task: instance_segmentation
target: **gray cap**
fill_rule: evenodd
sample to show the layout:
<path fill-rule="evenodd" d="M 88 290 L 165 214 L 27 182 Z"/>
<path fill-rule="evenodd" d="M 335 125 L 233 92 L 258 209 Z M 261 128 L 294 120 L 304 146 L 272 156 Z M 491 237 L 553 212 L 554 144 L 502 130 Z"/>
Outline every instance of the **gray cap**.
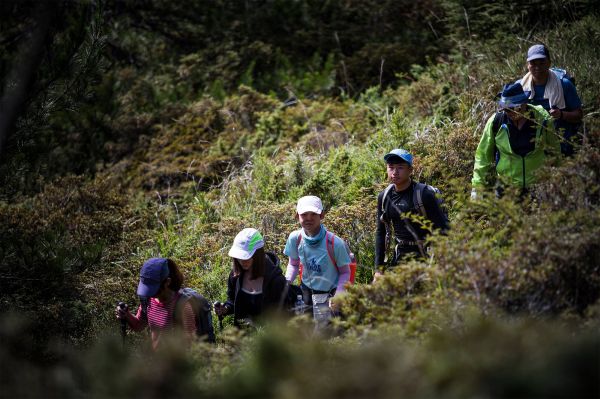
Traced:
<path fill-rule="evenodd" d="M 536 59 L 549 58 L 549 52 L 545 45 L 539 44 L 530 47 L 528 51 L 527 58 L 527 62 L 531 61 Z"/>

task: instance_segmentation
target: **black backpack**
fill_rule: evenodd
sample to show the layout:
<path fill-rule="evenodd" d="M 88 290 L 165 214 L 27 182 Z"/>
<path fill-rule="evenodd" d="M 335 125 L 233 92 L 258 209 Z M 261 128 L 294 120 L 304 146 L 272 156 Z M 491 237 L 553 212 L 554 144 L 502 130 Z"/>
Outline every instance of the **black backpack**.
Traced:
<path fill-rule="evenodd" d="M 575 87 L 575 78 L 572 76 L 564 69 L 556 67 L 551 67 L 550 69 L 562 82 L 562 80 L 566 80 L 570 81 Z"/>
<path fill-rule="evenodd" d="M 180 296 L 177 302 L 173 316 L 173 319 L 180 323 L 182 322 L 176 318 L 179 314 L 178 310 L 181 310 L 187 301 L 191 304 L 195 316 L 196 332 L 197 336 L 209 342 L 214 343 L 215 341 L 215 337 L 212 319 L 212 307 L 206 298 L 205 298 L 195 290 L 188 287 L 180 290 Z"/>
<path fill-rule="evenodd" d="M 177 301 L 173 314 L 174 325 L 179 324 L 181 325 L 182 321 L 179 316 L 186 302 L 189 302 L 192 308 L 195 317 L 196 331 L 197 336 L 209 342 L 213 343 L 216 341 L 212 319 L 212 307 L 208 300 L 192 288 L 184 288 L 179 291 L 180 296 Z M 147 320 L 147 316 L 148 298 L 141 298 L 142 314 L 141 313 L 142 319 Z"/>
<path fill-rule="evenodd" d="M 281 295 L 279 305 L 279 310 L 290 310 L 295 304 L 298 295 L 302 295 L 301 288 L 289 282 L 287 282 Z M 281 263 L 279 258 L 274 252 L 268 251 L 264 253 L 270 258 L 276 268 L 280 268 Z"/>
<path fill-rule="evenodd" d="M 435 187 L 423 183 L 415 182 L 415 185 L 413 189 L 413 203 L 415 207 L 423 217 L 427 218 L 427 213 L 422 200 L 424 189 L 433 192 L 436 201 L 446 221 L 448 220 L 447 210 L 445 209 L 441 195 L 441 191 Z M 386 215 L 386 200 L 390 190 L 394 188 L 394 184 L 390 184 L 384 191 L 381 204 L 381 220 L 385 225 L 386 230 L 385 247 L 387 252 L 390 246 L 391 236 L 392 238 L 390 223 Z M 419 237 L 416 231 L 408 221 L 408 219 L 403 218 L 405 224 L 408 231 L 412 234 L 422 256 L 426 258 L 426 253 L 424 241 L 421 237 Z"/>
<path fill-rule="evenodd" d="M 427 213 L 423 203 L 422 198 L 423 193 L 426 189 L 433 192 L 436 201 L 446 220 L 448 220 L 447 210 L 445 208 L 441 194 L 441 191 L 437 188 L 433 186 L 423 183 L 415 182 L 415 185 L 413 189 L 413 203 L 416 208 L 423 217 L 427 218 Z M 384 191 L 381 204 L 382 208 L 382 215 L 385 215 L 386 211 L 386 200 L 390 190 L 394 188 L 394 184 L 390 184 Z"/>

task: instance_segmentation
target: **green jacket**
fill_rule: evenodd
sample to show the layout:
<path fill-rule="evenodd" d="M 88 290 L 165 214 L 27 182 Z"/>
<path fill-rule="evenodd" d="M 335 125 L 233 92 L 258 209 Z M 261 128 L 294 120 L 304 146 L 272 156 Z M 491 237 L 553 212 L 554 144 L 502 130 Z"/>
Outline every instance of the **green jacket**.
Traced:
<path fill-rule="evenodd" d="M 554 130 L 554 124 L 549 113 L 540 106 L 528 105 L 529 110 L 537 126 L 536 134 L 535 149 L 524 157 L 514 153 L 511 148 L 509 138 L 509 131 L 506 125 L 501 125 L 497 132 L 493 132 L 494 114 L 489 118 L 485 126 L 484 131 L 476 152 L 472 183 L 473 188 L 492 187 L 495 181 L 496 175 L 504 178 L 512 185 L 526 188 L 535 182 L 534 174 L 546 161 L 550 157 L 558 157 L 560 153 L 560 144 L 559 139 Z M 499 160 L 496 165 L 496 149 L 499 153 Z"/>

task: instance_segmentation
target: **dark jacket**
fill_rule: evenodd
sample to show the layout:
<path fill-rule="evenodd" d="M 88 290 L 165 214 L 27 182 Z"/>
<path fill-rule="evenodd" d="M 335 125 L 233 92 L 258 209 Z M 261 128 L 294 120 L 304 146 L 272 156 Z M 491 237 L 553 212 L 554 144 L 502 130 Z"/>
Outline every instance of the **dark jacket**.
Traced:
<path fill-rule="evenodd" d="M 406 224 L 407 216 L 399 213 L 399 209 L 402 213 L 420 215 L 413 199 L 413 193 L 416 183 L 413 181 L 409 187 L 401 192 L 396 192 L 394 188 L 388 194 L 384 207 L 387 220 L 393 229 L 392 246 L 399 242 L 415 242 L 415 237 L 408 228 Z M 422 197 L 423 205 L 426 211 L 427 217 L 433 224 L 434 228 L 444 231 L 449 228 L 447 219 L 437 202 L 434 193 L 426 188 L 422 193 Z M 384 192 L 383 191 L 378 195 L 377 212 L 377 221 L 375 255 L 375 267 L 386 265 L 384 261 L 385 256 L 386 226 L 382 218 L 382 204 Z M 408 220 L 408 224 L 412 227 L 412 231 L 416 233 L 418 239 L 423 241 L 429 232 L 422 228 L 420 224 Z M 414 245 L 410 245 L 404 248 L 405 252 L 419 252 L 418 246 Z M 398 259 L 392 258 L 387 265 L 394 265 Z M 397 206 L 391 206 L 393 201 Z"/>
<path fill-rule="evenodd" d="M 262 289 L 263 294 L 262 299 L 262 312 L 267 311 L 271 311 L 281 309 L 284 305 L 286 291 L 286 280 L 279 266 L 279 260 L 275 254 L 271 252 L 265 252 L 265 272 Z M 243 281 L 244 271 L 235 277 L 232 270 L 228 279 L 227 300 L 225 304 L 227 308 L 227 314 L 234 314 L 234 324 L 237 325 L 237 321 L 242 318 L 239 312 L 239 307 L 236 305 L 239 298 L 238 294 L 241 288 L 241 282 Z"/>

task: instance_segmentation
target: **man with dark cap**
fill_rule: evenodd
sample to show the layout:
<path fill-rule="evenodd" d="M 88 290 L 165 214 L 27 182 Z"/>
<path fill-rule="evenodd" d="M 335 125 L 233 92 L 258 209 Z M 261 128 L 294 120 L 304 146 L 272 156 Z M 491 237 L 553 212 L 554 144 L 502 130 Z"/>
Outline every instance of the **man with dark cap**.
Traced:
<path fill-rule="evenodd" d="M 496 179 L 501 180 L 500 184 L 506 184 L 520 188 L 523 194 L 535 181 L 535 172 L 547 162 L 549 157 L 558 157 L 560 153 L 560 144 L 549 114 L 540 106 L 528 104 L 528 95 L 524 92 L 520 83 L 506 84 L 501 94 L 499 102 L 500 111 L 488 119 L 475 155 L 471 199 L 478 199 L 482 191 L 493 188 L 497 183 Z"/>
<path fill-rule="evenodd" d="M 434 227 L 444 231 L 448 229 L 448 220 L 440 205 L 440 201 L 436 197 L 437 189 L 427 185 L 413 181 L 411 176 L 413 169 L 413 157 L 408 151 L 399 148 L 394 149 L 384 156 L 387 167 L 387 174 L 391 184 L 378 195 L 377 222 L 375 256 L 375 265 L 377 269 L 374 276 L 374 281 L 381 276 L 386 268 L 395 266 L 404 258 L 410 255 L 425 256 L 424 240 L 429 232 L 409 215 L 421 216 L 431 221 Z M 386 253 L 392 239 L 393 238 L 395 244 L 393 257 L 388 260 Z"/>
<path fill-rule="evenodd" d="M 527 65 L 528 73 L 518 81 L 523 87 L 524 91 L 529 94 L 530 102 L 534 105 L 541 105 L 553 118 L 556 131 L 561 133 L 564 140 L 561 144 L 561 151 L 566 155 L 573 155 L 573 142 L 578 142 L 577 130 L 583 116 L 581 100 L 572 81 L 564 70 L 551 68 L 550 55 L 546 45 L 536 44 L 529 48 L 527 56 Z"/>

